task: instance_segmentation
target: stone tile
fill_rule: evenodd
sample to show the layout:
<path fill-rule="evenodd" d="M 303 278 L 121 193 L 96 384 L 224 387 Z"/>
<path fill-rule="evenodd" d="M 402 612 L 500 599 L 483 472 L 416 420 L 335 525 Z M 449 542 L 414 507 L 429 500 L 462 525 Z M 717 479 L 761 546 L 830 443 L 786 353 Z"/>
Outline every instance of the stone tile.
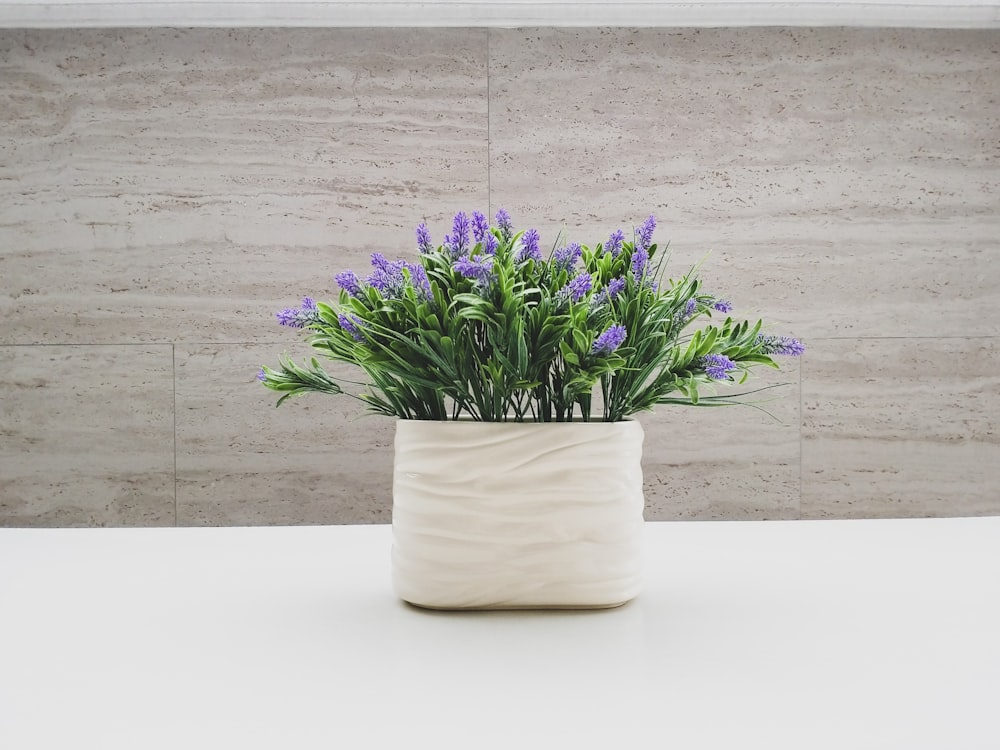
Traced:
<path fill-rule="evenodd" d="M 647 520 L 728 520 L 793 519 L 799 517 L 799 361 L 783 357 L 781 373 L 769 369 L 746 384 L 742 390 L 778 385 L 745 398 L 759 408 L 743 405 L 709 408 L 682 406 L 661 407 L 654 413 L 637 415 L 645 430 L 643 470 Z"/>
<path fill-rule="evenodd" d="M 732 298 L 743 311 L 755 306 L 799 336 L 997 335 L 1000 331 L 1000 266 L 994 262 L 1000 228 L 995 197 L 1000 187 L 1000 112 L 994 91 L 1000 72 L 1000 37 L 986 30 L 805 29 L 523 29 L 490 31 L 491 204 L 506 206 L 519 222 L 537 226 L 549 243 L 564 226 L 572 239 L 594 243 L 615 225 L 636 226 L 651 211 L 661 220 L 660 241 L 669 240 L 682 271 L 714 249 L 704 275 L 707 283 Z"/>
<path fill-rule="evenodd" d="M 331 292 L 333 273 L 364 263 L 371 252 L 416 252 L 412 228 L 425 218 L 444 227 L 462 203 L 472 207 L 488 202 L 486 30 L 324 29 L 113 29 L 109 30 L 9 30 L 0 32 L 0 222 L 4 251 L 0 259 L 0 312 L 6 322 L 0 343 L 76 343 L 260 341 L 268 337 L 258 321 L 302 294 Z"/>
<path fill-rule="evenodd" d="M 296 339 L 292 330 L 287 345 L 207 345 L 177 348 L 177 469 L 178 525 L 267 525 L 385 523 L 391 520 L 391 503 L 394 419 L 367 414 L 359 403 L 349 397 L 312 394 L 289 400 L 276 410 L 277 394 L 262 386 L 255 378 L 261 365 L 276 366 L 280 354 L 287 353 L 300 362 L 310 356 L 309 347 Z M 330 364 L 328 371 L 358 380 L 358 373 Z"/>
<path fill-rule="evenodd" d="M 126 346 L 1 346 L 0 353 L 6 384 L 0 395 L 0 526 L 157 526 L 174 524 L 174 469 L 172 351 L 169 345 L 134 345 Z"/>
<path fill-rule="evenodd" d="M 1000 339 L 963 338 L 949 339 L 817 340 L 806 354 L 803 369 L 802 513 L 810 518 L 1000 515 Z"/>

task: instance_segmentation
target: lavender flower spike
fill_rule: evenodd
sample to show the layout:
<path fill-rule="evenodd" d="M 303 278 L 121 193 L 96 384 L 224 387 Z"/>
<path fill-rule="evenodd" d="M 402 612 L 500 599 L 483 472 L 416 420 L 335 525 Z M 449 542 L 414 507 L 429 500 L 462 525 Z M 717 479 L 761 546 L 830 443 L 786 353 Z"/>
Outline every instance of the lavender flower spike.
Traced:
<path fill-rule="evenodd" d="M 455 216 L 453 221 L 452 234 L 445 237 L 444 243 L 453 258 L 457 258 L 467 253 L 469 249 L 470 237 L 470 224 L 469 217 L 463 212 L 458 212 Z"/>
<path fill-rule="evenodd" d="M 566 270 L 570 270 L 582 256 L 582 249 L 579 243 L 572 243 L 562 248 L 558 249 L 554 253 L 553 262 L 557 269 Z"/>
<path fill-rule="evenodd" d="M 430 233 L 425 223 L 421 223 L 417 226 L 416 233 L 418 248 L 421 253 L 427 254 L 433 252 L 434 249 Z"/>
<path fill-rule="evenodd" d="M 588 273 L 582 273 L 573 279 L 560 291 L 560 295 L 568 296 L 574 302 L 578 302 L 582 300 L 590 290 L 592 286 L 592 276 Z"/>
<path fill-rule="evenodd" d="M 484 256 L 478 255 L 473 258 L 464 257 L 455 261 L 453 265 L 454 270 L 466 278 L 472 279 L 477 283 L 483 285 L 488 285 L 492 279 L 492 269 L 494 256 L 488 255 Z"/>
<path fill-rule="evenodd" d="M 509 213 L 504 209 L 500 207 L 495 216 L 498 227 L 501 231 L 502 236 L 505 241 L 509 240 L 513 235 L 513 224 Z"/>
<path fill-rule="evenodd" d="M 297 328 L 303 328 L 307 325 L 319 320 L 315 301 L 309 297 L 304 297 L 301 308 L 285 308 L 276 314 L 279 324 L 290 327 Z"/>
<path fill-rule="evenodd" d="M 604 246 L 604 251 L 611 254 L 613 257 L 617 257 L 621 250 L 624 239 L 624 234 L 623 230 L 619 229 L 611 234 L 607 242 Z"/>
<path fill-rule="evenodd" d="M 656 221 L 654 216 L 650 215 L 637 231 L 635 245 L 636 249 L 640 249 L 647 250 L 652 244 L 652 236 L 656 227 Z"/>
<path fill-rule="evenodd" d="M 713 307 L 716 311 L 724 313 L 728 313 L 733 309 L 733 305 L 730 301 L 723 299 L 716 299 L 713 303 Z"/>
<path fill-rule="evenodd" d="M 613 300 L 624 290 L 626 283 L 625 278 L 612 278 L 606 285 L 605 290 L 608 300 Z"/>
<path fill-rule="evenodd" d="M 405 284 L 405 280 L 402 271 L 406 264 L 404 260 L 388 261 L 382 253 L 372 253 L 371 260 L 373 270 L 367 279 L 367 283 L 385 296 L 398 296 Z"/>
<path fill-rule="evenodd" d="M 489 230 L 485 236 L 485 240 L 483 248 L 484 253 L 488 255 L 495 255 L 499 245 L 499 243 L 495 235 Z"/>
<path fill-rule="evenodd" d="M 725 355 L 717 354 L 710 354 L 703 357 L 702 364 L 706 373 L 712 380 L 727 380 L 729 377 L 728 373 L 737 369 L 737 365 Z"/>
<path fill-rule="evenodd" d="M 625 341 L 627 334 L 626 328 L 619 324 L 614 324 L 597 337 L 592 348 L 592 354 L 607 355 L 613 353 Z"/>
<path fill-rule="evenodd" d="M 799 356 L 804 353 L 805 349 L 804 345 L 798 340 L 793 338 L 782 336 L 771 336 L 759 335 L 757 341 L 758 345 L 761 346 L 761 353 L 766 354 L 774 354 L 786 356 Z"/>
<path fill-rule="evenodd" d="M 539 244 L 540 239 L 539 234 L 536 229 L 529 229 L 521 236 L 521 247 L 518 251 L 515 257 L 515 262 L 523 262 L 529 259 L 539 262 L 542 260 Z"/>
<path fill-rule="evenodd" d="M 636 246 L 633 251 L 631 262 L 631 268 L 634 279 L 638 281 L 642 279 L 646 272 L 647 266 L 649 259 L 649 252 L 644 248 Z"/>
<path fill-rule="evenodd" d="M 361 319 L 352 314 L 350 316 L 340 313 L 338 316 L 338 321 L 342 329 L 349 333 L 355 341 L 363 342 L 365 340 L 364 336 L 361 332 L 360 327 L 362 323 Z"/>
<path fill-rule="evenodd" d="M 358 277 L 353 271 L 347 270 L 336 275 L 335 280 L 341 288 L 345 290 L 350 296 L 355 297 L 359 296 L 362 291 L 361 283 Z"/>
<path fill-rule="evenodd" d="M 267 377 L 265 370 L 262 368 L 260 368 L 256 376 L 259 381 L 264 382 L 266 381 Z"/>
<path fill-rule="evenodd" d="M 286 308 L 276 313 L 276 316 L 279 324 L 285 326 L 296 328 L 300 328 L 304 326 L 304 323 L 299 319 L 300 310 L 297 308 Z"/>
<path fill-rule="evenodd" d="M 473 238 L 476 243 L 482 243 L 489 230 L 489 223 L 484 214 L 478 211 L 473 211 L 472 216 L 472 230 Z"/>
<path fill-rule="evenodd" d="M 428 300 L 432 295 L 430 284 L 424 267 L 418 263 L 414 264 L 407 263 L 406 267 L 409 273 L 411 283 L 417 291 L 418 296 Z"/>

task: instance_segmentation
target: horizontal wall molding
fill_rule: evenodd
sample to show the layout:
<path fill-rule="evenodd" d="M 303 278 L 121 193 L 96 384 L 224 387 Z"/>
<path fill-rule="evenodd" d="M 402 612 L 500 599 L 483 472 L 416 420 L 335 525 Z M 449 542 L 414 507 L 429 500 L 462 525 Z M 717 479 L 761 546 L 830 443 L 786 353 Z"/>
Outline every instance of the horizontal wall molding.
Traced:
<path fill-rule="evenodd" d="M 63 0 L 57 3 L 44 0 L 0 0 L 0 28 L 185 27 L 507 27 L 540 26 L 584 27 L 593 26 L 652 27 L 826 26 L 948 28 L 1000 28 L 1000 0 L 962 0 L 956 4 L 945 0 L 866 0 L 762 2 L 751 0 L 702 0 L 698 1 L 652 0 L 636 2 L 567 2 L 559 0 L 439 0 L 428 2 L 398 2 L 374 0 L 249 0 Z"/>

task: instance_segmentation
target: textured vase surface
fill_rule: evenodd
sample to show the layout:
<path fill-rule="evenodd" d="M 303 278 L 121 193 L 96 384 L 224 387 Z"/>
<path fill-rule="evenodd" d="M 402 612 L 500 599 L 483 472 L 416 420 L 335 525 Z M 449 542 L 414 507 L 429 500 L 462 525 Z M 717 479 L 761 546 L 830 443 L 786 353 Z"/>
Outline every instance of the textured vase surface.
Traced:
<path fill-rule="evenodd" d="M 447 609 L 600 608 L 621 605 L 638 595 L 641 580 L 643 508 L 641 459 L 643 432 L 639 422 L 511 423 L 449 422 L 399 420 L 395 440 L 392 571 L 395 591 L 402 599 L 418 606 Z"/>

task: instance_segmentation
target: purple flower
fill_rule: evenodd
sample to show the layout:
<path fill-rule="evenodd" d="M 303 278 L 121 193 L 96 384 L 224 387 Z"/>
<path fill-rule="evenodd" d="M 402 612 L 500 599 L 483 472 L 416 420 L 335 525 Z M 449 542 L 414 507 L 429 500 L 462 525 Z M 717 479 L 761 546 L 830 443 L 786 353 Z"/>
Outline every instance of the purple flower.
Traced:
<path fill-rule="evenodd" d="M 713 307 L 716 311 L 726 313 L 730 312 L 733 308 L 732 302 L 724 299 L 716 299 L 713 303 Z"/>
<path fill-rule="evenodd" d="M 430 233 L 425 223 L 421 223 L 417 226 L 416 233 L 417 242 L 419 251 L 426 254 L 433 252 L 434 249 Z"/>
<path fill-rule="evenodd" d="M 681 323 L 685 323 L 696 314 L 698 307 L 697 299 L 691 298 L 686 301 L 685 306 L 679 317 Z"/>
<path fill-rule="evenodd" d="M 304 324 L 299 318 L 300 311 L 299 308 L 286 308 L 276 313 L 276 316 L 280 325 L 291 327 L 300 328 L 304 326 Z"/>
<path fill-rule="evenodd" d="M 603 304 L 614 299 L 620 294 L 625 287 L 625 279 L 611 279 L 600 292 L 595 299 L 596 304 Z"/>
<path fill-rule="evenodd" d="M 772 336 L 758 335 L 757 343 L 761 348 L 761 353 L 766 354 L 774 354 L 788 356 L 798 356 L 804 353 L 805 349 L 804 345 L 798 340 L 793 338 L 782 336 Z"/>
<path fill-rule="evenodd" d="M 264 382 L 265 382 L 267 377 L 264 369 L 260 367 L 260 369 L 256 376 L 259 381 Z"/>
<path fill-rule="evenodd" d="M 478 255 L 472 258 L 461 258 L 455 261 L 453 265 L 454 270 L 466 278 L 472 279 L 477 283 L 483 285 L 488 285 L 492 278 L 492 269 L 494 257 L 490 255 L 483 256 Z"/>
<path fill-rule="evenodd" d="M 556 250 L 554 254 L 554 264 L 557 269 L 570 271 L 582 255 L 582 249 L 579 243 L 572 243 L 564 247 Z"/>
<path fill-rule="evenodd" d="M 311 323 L 319 321 L 319 317 L 315 301 L 309 297 L 305 297 L 301 307 L 297 308 L 285 308 L 276 314 L 279 324 L 290 327 L 297 328 L 302 328 Z"/>
<path fill-rule="evenodd" d="M 515 262 L 523 262 L 529 259 L 539 262 L 543 259 L 539 248 L 539 233 L 534 229 L 529 229 L 521 236 L 521 247 L 515 256 Z"/>
<path fill-rule="evenodd" d="M 611 234 L 607 242 L 604 246 L 604 251 L 615 257 L 620 253 L 624 239 L 624 234 L 623 230 L 619 229 Z"/>
<path fill-rule="evenodd" d="M 432 294 L 428 278 L 425 270 L 423 266 L 419 264 L 411 264 L 407 263 L 406 267 L 409 272 L 410 282 L 417 291 L 418 296 L 426 299 L 430 298 Z"/>
<path fill-rule="evenodd" d="M 606 355 L 610 354 L 620 347 L 626 338 L 627 332 L 625 327 L 619 324 L 614 324 L 597 337 L 592 347 L 592 354 Z"/>
<path fill-rule="evenodd" d="M 675 313 L 673 319 L 673 325 L 678 328 L 682 328 L 688 324 L 698 311 L 698 301 L 694 298 L 689 298 L 685 303 L 684 307 Z"/>
<path fill-rule="evenodd" d="M 432 295 L 426 272 L 421 264 L 410 264 L 403 260 L 389 261 L 382 253 L 374 253 L 371 257 L 372 271 L 366 279 L 367 284 L 379 291 L 385 298 L 400 298 L 407 288 L 407 277 L 404 273 L 405 269 L 409 274 L 409 282 L 416 290 L 418 295 L 427 298 Z M 352 271 L 337 275 L 337 281 L 355 297 L 360 291 L 360 284 Z"/>
<path fill-rule="evenodd" d="M 365 338 L 360 329 L 364 322 L 357 316 L 352 314 L 348 316 L 341 312 L 338 316 L 338 321 L 342 329 L 349 333 L 356 341 L 363 342 Z"/>
<path fill-rule="evenodd" d="M 499 243 L 495 235 L 491 232 L 487 232 L 483 248 L 483 252 L 488 255 L 494 255 L 498 249 Z"/>
<path fill-rule="evenodd" d="M 641 280 L 646 272 L 649 259 L 648 251 L 642 247 L 636 246 L 633 251 L 631 261 L 631 271 L 636 281 Z"/>
<path fill-rule="evenodd" d="M 452 258 L 457 258 L 467 253 L 469 248 L 470 222 L 468 216 L 463 212 L 458 212 L 455 216 L 453 221 L 452 234 L 444 236 L 444 244 L 451 254 Z"/>
<path fill-rule="evenodd" d="M 505 242 L 513 236 L 513 227 L 510 215 L 505 209 L 500 208 L 495 215 L 496 222 L 498 227 L 501 231 L 502 236 Z"/>
<path fill-rule="evenodd" d="M 656 221 L 654 216 L 650 215 L 647 219 L 636 232 L 635 248 L 646 250 L 652 245 L 652 236 L 656 227 Z"/>
<path fill-rule="evenodd" d="M 737 365 L 725 355 L 717 354 L 709 354 L 702 358 L 701 363 L 710 379 L 717 380 L 728 380 L 728 373 L 737 369 Z"/>
<path fill-rule="evenodd" d="M 588 273 L 581 273 L 569 282 L 558 294 L 562 297 L 568 297 L 574 302 L 578 302 L 583 299 L 586 294 L 592 287 L 592 276 Z"/>
<path fill-rule="evenodd" d="M 472 232 L 475 243 L 482 243 L 489 230 L 489 224 L 484 214 L 478 211 L 473 211 L 472 216 Z"/>
<path fill-rule="evenodd" d="M 345 290 L 350 296 L 355 297 L 359 296 L 362 291 L 361 283 L 358 277 L 353 271 L 347 270 L 336 275 L 335 280 L 341 288 Z"/>
<path fill-rule="evenodd" d="M 371 257 L 371 263 L 374 269 L 367 278 L 367 283 L 385 296 L 398 296 L 401 292 L 405 283 L 405 278 L 402 272 L 407 265 L 405 261 L 389 261 L 380 253 L 374 253 Z"/>

